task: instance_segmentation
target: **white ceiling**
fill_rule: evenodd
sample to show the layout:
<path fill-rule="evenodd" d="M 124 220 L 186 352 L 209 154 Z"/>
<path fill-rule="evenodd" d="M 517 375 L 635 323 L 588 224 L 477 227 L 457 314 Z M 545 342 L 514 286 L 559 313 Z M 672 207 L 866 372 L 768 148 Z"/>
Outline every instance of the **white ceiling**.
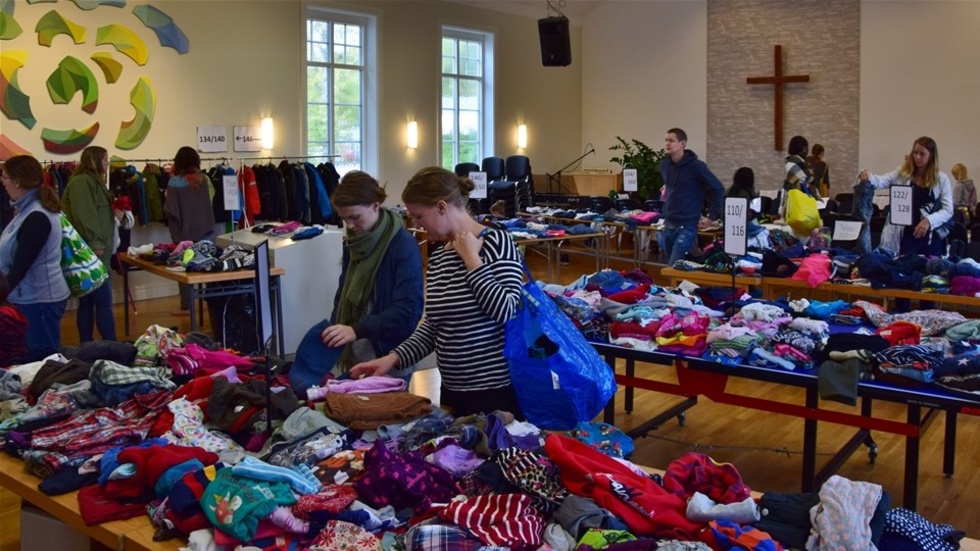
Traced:
<path fill-rule="evenodd" d="M 557 14 L 547 8 L 549 3 L 545 0 L 447 0 L 453 3 L 462 4 L 480 8 L 532 17 L 538 19 Z M 551 5 L 557 5 L 560 12 L 570 19 L 572 24 L 581 25 L 582 18 L 607 0 L 553 0 Z"/>

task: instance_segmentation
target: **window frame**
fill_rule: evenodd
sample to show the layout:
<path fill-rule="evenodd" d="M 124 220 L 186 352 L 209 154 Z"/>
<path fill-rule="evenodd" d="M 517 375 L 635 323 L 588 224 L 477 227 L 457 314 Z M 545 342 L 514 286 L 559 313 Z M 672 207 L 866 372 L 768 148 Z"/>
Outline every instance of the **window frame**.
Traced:
<path fill-rule="evenodd" d="M 378 52 L 379 48 L 379 17 L 373 13 L 338 9 L 321 5 L 307 4 L 303 20 L 303 47 L 302 143 L 304 155 L 310 155 L 309 116 L 310 107 L 309 72 L 310 67 L 326 67 L 331 73 L 328 84 L 333 85 L 333 70 L 355 67 L 361 69 L 360 127 L 361 165 L 358 169 L 373 174 L 378 174 L 380 153 L 378 92 L 379 88 Z M 335 64 L 332 58 L 327 62 L 314 62 L 309 59 L 310 38 L 308 29 L 311 21 L 328 22 L 331 27 L 331 34 L 335 23 L 357 25 L 362 28 L 362 65 Z M 329 110 L 327 125 L 329 152 L 333 155 L 337 146 L 334 113 L 335 105 L 332 88 L 326 104 Z M 310 161 L 315 163 L 329 160 L 341 170 L 336 158 L 320 158 L 310 157 Z M 334 42 L 331 35 L 331 49 Z"/>
<path fill-rule="evenodd" d="M 452 160 L 452 166 L 444 167 L 451 170 L 460 162 L 459 155 L 459 85 L 460 77 L 471 78 L 460 74 L 458 66 L 456 73 L 447 73 L 442 71 L 442 41 L 446 38 L 451 38 L 457 41 L 462 40 L 480 43 L 482 50 L 482 62 L 483 74 L 480 78 L 480 121 L 479 144 L 476 163 L 482 165 L 482 159 L 495 154 L 495 127 L 494 122 L 495 100 L 494 73 L 494 55 L 495 33 L 489 30 L 450 24 L 442 24 L 440 30 L 439 67 L 439 88 L 440 92 L 438 100 L 439 142 L 438 160 L 441 166 L 445 155 L 445 147 L 443 121 L 442 85 L 445 78 L 453 78 L 456 82 L 455 92 L 457 100 L 454 109 L 454 134 Z M 456 59 L 459 59 L 457 47 Z"/>

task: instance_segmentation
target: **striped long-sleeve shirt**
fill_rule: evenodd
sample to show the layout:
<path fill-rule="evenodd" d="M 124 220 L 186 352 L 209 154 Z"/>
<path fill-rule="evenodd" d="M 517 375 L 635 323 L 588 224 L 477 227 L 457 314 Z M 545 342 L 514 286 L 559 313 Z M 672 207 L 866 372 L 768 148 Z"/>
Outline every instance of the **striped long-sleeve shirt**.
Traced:
<path fill-rule="evenodd" d="M 403 366 L 415 364 L 434 350 L 445 389 L 467 391 L 501 388 L 510 384 L 508 364 L 503 354 L 506 322 L 513 316 L 520 301 L 523 275 L 519 250 L 508 234 L 499 230 L 490 230 L 485 236 L 480 254 L 485 263 L 469 273 L 456 251 L 440 247 L 430 256 L 427 274 L 425 314 L 423 321 L 414 334 L 394 350 Z"/>

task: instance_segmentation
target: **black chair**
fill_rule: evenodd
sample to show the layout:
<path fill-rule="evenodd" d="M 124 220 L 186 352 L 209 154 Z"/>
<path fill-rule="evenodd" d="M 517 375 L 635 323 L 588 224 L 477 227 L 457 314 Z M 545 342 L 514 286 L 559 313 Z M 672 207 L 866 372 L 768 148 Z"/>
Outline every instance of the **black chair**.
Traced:
<path fill-rule="evenodd" d="M 624 199 L 617 199 L 615 202 L 615 208 L 620 211 L 625 210 L 643 210 L 643 206 L 638 200 L 630 198 Z"/>
<path fill-rule="evenodd" d="M 973 214 L 974 216 L 974 220 L 980 221 L 980 203 L 979 201 L 975 207 Z"/>
<path fill-rule="evenodd" d="M 590 199 L 590 209 L 593 213 L 604 214 L 611 209 L 615 210 L 615 204 L 613 200 L 606 196 L 592 196 Z"/>
<path fill-rule="evenodd" d="M 871 240 L 871 246 L 872 250 L 876 248 L 880 245 L 881 236 L 886 220 L 886 216 L 873 216 L 869 221 Z"/>
<path fill-rule="evenodd" d="M 643 202 L 643 206 L 644 210 L 654 212 L 660 212 L 663 208 L 664 202 L 661 200 L 649 199 Z"/>
<path fill-rule="evenodd" d="M 973 241 L 966 244 L 963 251 L 962 258 L 970 258 L 980 263 L 980 241 Z"/>
<path fill-rule="evenodd" d="M 481 165 L 482 171 L 487 173 L 487 180 L 488 184 L 497 180 L 503 179 L 505 175 L 505 164 L 503 158 L 494 156 L 484 158 Z"/>
<path fill-rule="evenodd" d="M 954 222 L 950 231 L 947 237 L 947 243 L 951 246 L 957 246 L 961 248 L 969 241 L 969 232 L 965 224 L 958 222 Z M 959 242 L 962 245 L 954 245 Z"/>
<path fill-rule="evenodd" d="M 455 166 L 454 171 L 457 176 L 464 177 L 468 177 L 471 172 L 478 172 L 482 169 L 479 164 L 471 162 L 466 162 L 462 163 L 459 163 Z"/>
<path fill-rule="evenodd" d="M 828 199 L 826 203 L 825 209 L 830 212 L 840 212 L 839 208 L 839 204 L 836 200 Z"/>
<path fill-rule="evenodd" d="M 760 213 L 768 214 L 772 214 L 773 208 L 774 198 L 767 196 L 760 196 Z"/>
<path fill-rule="evenodd" d="M 531 186 L 532 178 L 529 160 L 526 156 L 516 155 L 508 157 L 504 163 L 504 172 L 501 177 L 488 183 L 488 193 L 491 205 L 503 200 L 505 207 L 505 216 L 509 218 L 514 217 L 519 212 L 526 211 L 533 203 Z"/>

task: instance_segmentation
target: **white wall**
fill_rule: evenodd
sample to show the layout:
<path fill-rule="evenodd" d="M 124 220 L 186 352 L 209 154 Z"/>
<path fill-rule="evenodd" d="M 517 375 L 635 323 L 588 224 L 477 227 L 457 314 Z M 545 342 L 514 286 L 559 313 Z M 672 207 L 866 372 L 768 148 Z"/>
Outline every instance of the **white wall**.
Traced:
<path fill-rule="evenodd" d="M 608 1 L 587 14 L 583 20 L 582 141 L 594 143 L 596 155 L 585 160 L 582 166 L 618 169 L 618 165 L 607 162 L 615 153 L 607 150 L 619 135 L 627 140 L 637 138 L 656 150 L 661 148 L 666 131 L 673 126 L 683 128 L 689 135 L 688 147 L 703 156 L 705 152 L 707 127 L 706 104 L 707 57 L 706 4 L 701 1 L 668 2 Z"/>
<path fill-rule="evenodd" d="M 980 45 L 980 2 L 939 0 L 895 2 L 866 0 L 862 3 L 861 26 L 861 79 L 860 166 L 875 172 L 886 172 L 896 167 L 911 150 L 914 140 L 924 135 L 934 138 L 939 148 L 940 169 L 948 173 L 954 163 L 963 162 L 973 179 L 980 177 L 980 109 L 976 98 L 980 87 L 980 63 L 976 58 Z"/>

